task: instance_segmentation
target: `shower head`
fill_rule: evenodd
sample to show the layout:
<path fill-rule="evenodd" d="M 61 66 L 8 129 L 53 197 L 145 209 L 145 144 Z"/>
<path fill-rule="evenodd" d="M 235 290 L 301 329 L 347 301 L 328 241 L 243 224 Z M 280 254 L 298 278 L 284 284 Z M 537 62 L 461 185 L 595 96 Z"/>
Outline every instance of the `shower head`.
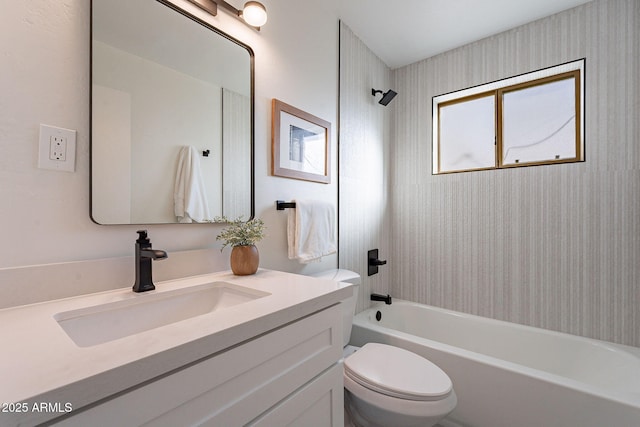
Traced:
<path fill-rule="evenodd" d="M 380 105 L 386 106 L 392 101 L 397 94 L 396 92 L 390 89 L 386 92 L 384 93 L 380 90 L 372 89 L 371 91 L 373 96 L 374 96 L 378 93 L 383 93 L 383 95 L 379 102 Z"/>

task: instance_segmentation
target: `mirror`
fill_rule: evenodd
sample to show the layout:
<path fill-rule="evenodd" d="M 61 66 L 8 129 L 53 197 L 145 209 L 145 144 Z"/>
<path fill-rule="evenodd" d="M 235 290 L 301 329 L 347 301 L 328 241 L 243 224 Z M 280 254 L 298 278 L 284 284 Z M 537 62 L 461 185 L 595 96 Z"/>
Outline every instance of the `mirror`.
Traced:
<path fill-rule="evenodd" d="M 144 224 L 190 222 L 209 222 L 217 216 L 252 218 L 254 212 L 253 191 L 253 53 L 250 48 L 165 0 L 92 0 L 91 113 L 91 217 L 97 224 Z"/>

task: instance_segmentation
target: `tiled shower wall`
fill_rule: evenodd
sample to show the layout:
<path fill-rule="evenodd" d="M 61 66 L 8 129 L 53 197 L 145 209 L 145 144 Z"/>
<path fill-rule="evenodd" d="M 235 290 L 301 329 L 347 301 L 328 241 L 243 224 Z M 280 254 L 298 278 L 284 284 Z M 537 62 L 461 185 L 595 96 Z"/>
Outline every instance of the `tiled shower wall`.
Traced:
<path fill-rule="evenodd" d="M 390 69 L 361 42 L 345 24 L 340 25 L 340 125 L 339 148 L 339 213 L 340 217 L 339 230 L 339 267 L 359 272 L 362 278 L 357 305 L 358 312 L 369 306 L 370 292 L 387 293 L 389 288 L 391 260 L 389 236 L 390 232 L 390 207 L 389 186 L 390 154 L 391 106 L 385 107 L 379 104 L 380 95 L 374 98 L 371 94 L 371 89 L 389 90 L 392 81 Z M 380 259 L 389 259 L 389 264 L 380 267 L 378 275 L 367 277 L 367 250 L 379 248 Z"/>
<path fill-rule="evenodd" d="M 394 125 L 390 156 L 391 185 L 389 195 L 391 222 L 390 291 L 396 297 L 481 315 L 640 347 L 640 77 L 640 3 L 636 0 L 598 0 L 394 71 L 396 97 L 393 120 Z M 433 176 L 431 172 L 431 102 L 433 96 L 585 57 L 586 61 L 586 161 L 581 163 Z M 341 213 L 349 217 L 361 204 L 351 206 L 349 199 L 359 189 L 341 188 Z M 365 114 L 358 140 L 364 140 L 367 127 L 378 120 Z M 369 234 L 365 229 L 354 231 L 357 246 Z M 372 59 L 353 56 L 364 71 Z M 341 170 L 351 165 L 351 158 L 343 158 Z M 356 82 L 359 78 L 349 75 L 348 81 Z"/>

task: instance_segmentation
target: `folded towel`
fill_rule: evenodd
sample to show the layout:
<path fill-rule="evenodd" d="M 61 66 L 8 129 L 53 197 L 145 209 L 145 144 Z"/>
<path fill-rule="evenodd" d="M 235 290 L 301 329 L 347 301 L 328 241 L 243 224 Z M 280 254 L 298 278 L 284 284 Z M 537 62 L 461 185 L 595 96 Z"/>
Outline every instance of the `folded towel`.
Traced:
<path fill-rule="evenodd" d="M 289 259 L 297 259 L 302 263 L 319 261 L 321 257 L 332 254 L 337 252 L 335 225 L 336 221 L 334 206 L 325 202 L 302 200 L 297 200 L 295 209 L 289 209 L 287 230 L 288 240 L 288 253 Z"/>
<path fill-rule="evenodd" d="M 206 194 L 205 187 L 200 168 L 200 162 L 197 150 L 192 146 L 183 146 L 180 150 L 179 155 L 174 190 L 174 212 L 179 223 L 201 222 L 211 219 Z"/>

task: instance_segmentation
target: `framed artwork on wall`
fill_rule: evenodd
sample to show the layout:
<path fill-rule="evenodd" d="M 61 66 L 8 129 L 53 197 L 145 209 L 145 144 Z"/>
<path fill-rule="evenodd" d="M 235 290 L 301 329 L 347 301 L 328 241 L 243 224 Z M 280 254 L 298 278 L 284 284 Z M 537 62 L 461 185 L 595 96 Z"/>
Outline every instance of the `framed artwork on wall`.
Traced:
<path fill-rule="evenodd" d="M 330 183 L 330 142 L 331 124 L 326 121 L 276 99 L 272 100 L 272 175 L 322 183 Z"/>

